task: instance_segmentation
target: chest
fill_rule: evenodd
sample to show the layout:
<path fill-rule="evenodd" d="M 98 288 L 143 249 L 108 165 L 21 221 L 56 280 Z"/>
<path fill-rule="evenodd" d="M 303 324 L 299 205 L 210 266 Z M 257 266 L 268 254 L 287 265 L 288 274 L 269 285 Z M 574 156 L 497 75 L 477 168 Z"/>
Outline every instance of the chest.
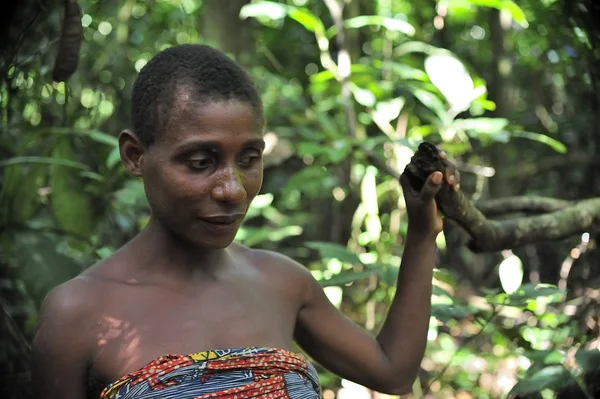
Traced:
<path fill-rule="evenodd" d="M 104 383 L 111 382 L 128 373 L 137 370 L 156 358 L 166 354 L 186 354 L 213 349 L 253 346 L 279 347 L 285 349 L 291 346 L 298 307 L 298 300 L 277 288 L 257 281 L 251 282 L 241 282 L 215 284 L 183 290 L 167 290 L 155 287 L 130 287 L 126 290 L 112 290 L 110 300 L 94 326 L 95 347 L 91 374 Z"/>

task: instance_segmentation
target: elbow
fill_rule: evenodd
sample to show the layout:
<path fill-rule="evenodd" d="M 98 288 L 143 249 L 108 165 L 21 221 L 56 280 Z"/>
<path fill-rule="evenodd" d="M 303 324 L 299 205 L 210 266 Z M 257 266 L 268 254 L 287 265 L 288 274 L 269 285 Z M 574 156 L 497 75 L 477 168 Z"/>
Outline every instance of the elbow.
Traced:
<path fill-rule="evenodd" d="M 412 383 L 409 384 L 401 385 L 394 384 L 396 385 L 388 385 L 384 387 L 381 388 L 383 389 L 376 390 L 380 393 L 392 396 L 399 396 L 408 394 L 412 393 Z"/>
<path fill-rule="evenodd" d="M 382 392 L 380 392 L 387 395 L 396 396 L 400 396 L 410 394 L 412 393 L 412 383 L 411 385 L 407 385 L 403 386 L 393 387 Z"/>
<path fill-rule="evenodd" d="M 392 378 L 387 379 L 387 381 L 380 387 L 379 392 L 387 395 L 398 396 L 404 395 L 412 393 L 414 384 L 416 379 L 419 378 L 418 371 L 414 373 L 407 373 L 403 376 L 396 375 Z M 420 384 L 420 378 L 419 381 Z"/>

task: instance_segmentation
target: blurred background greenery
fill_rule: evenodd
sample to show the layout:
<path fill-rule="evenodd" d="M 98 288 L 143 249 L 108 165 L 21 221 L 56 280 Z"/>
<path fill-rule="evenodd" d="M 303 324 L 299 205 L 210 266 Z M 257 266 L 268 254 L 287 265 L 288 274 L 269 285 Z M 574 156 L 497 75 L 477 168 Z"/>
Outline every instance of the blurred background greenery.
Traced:
<path fill-rule="evenodd" d="M 116 137 L 129 123 L 130 92 L 137 73 L 156 52 L 179 43 L 209 43 L 231 54 L 250 72 L 263 96 L 267 123 L 266 134 L 265 184 L 237 238 L 247 246 L 280 251 L 305 264 L 324 286 L 330 300 L 357 323 L 376 333 L 392 297 L 407 226 L 400 184 L 369 159 L 386 159 L 385 167 L 401 172 L 423 139 L 439 145 L 453 158 L 462 174 L 462 190 L 475 201 L 511 196 L 538 195 L 572 201 L 600 196 L 600 110 L 598 99 L 600 37 L 594 27 L 598 8 L 592 1 L 510 0 L 286 0 L 274 1 L 226 0 L 78 1 L 82 13 L 67 18 L 67 29 L 84 31 L 77 71 L 62 83 L 52 79 L 68 61 L 68 54 L 57 55 L 61 41 L 63 2 L 51 0 L 24 0 L 2 17 L 0 168 L 0 301 L 2 312 L 0 359 L 3 369 L 2 397 L 21 397 L 13 392 L 27 380 L 27 353 L 41 302 L 48 291 L 111 253 L 141 230 L 149 216 L 141 182 L 127 176 L 120 164 Z M 496 253 L 475 254 L 465 246 L 464 233 L 449 223 L 438 238 L 439 264 L 436 273 L 427 353 L 412 398 L 503 398 L 510 394 L 535 398 L 591 398 L 599 388 L 599 253 L 596 249 L 597 230 L 559 241 L 537 243 Z M 326 399 L 383 397 L 319 369 Z M 63 41 L 64 51 L 77 50 L 78 40 Z"/>

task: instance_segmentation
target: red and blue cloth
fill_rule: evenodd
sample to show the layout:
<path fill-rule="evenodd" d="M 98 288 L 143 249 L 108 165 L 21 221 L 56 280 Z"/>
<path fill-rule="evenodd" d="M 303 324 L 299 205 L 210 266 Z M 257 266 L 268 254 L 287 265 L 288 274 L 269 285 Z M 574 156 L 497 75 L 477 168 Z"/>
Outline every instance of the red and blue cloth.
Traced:
<path fill-rule="evenodd" d="M 188 355 L 165 355 L 151 362 L 139 370 L 131 373 L 106 387 L 100 395 L 100 399 L 242 399 L 248 398 L 265 399 L 320 399 L 320 386 L 317 373 L 313 366 L 302 357 L 288 351 L 280 349 L 256 347 L 206 351 Z"/>

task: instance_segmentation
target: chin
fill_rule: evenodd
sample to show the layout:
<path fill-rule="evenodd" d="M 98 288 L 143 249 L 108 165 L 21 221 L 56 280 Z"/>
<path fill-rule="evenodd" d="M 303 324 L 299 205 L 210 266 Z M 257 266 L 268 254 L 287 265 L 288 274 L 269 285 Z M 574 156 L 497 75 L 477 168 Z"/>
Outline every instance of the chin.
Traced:
<path fill-rule="evenodd" d="M 234 242 L 234 237 L 210 237 L 209 239 L 205 239 L 208 237 L 193 237 L 192 239 L 186 240 L 194 247 L 200 249 L 213 250 L 224 249 L 230 246 Z"/>

